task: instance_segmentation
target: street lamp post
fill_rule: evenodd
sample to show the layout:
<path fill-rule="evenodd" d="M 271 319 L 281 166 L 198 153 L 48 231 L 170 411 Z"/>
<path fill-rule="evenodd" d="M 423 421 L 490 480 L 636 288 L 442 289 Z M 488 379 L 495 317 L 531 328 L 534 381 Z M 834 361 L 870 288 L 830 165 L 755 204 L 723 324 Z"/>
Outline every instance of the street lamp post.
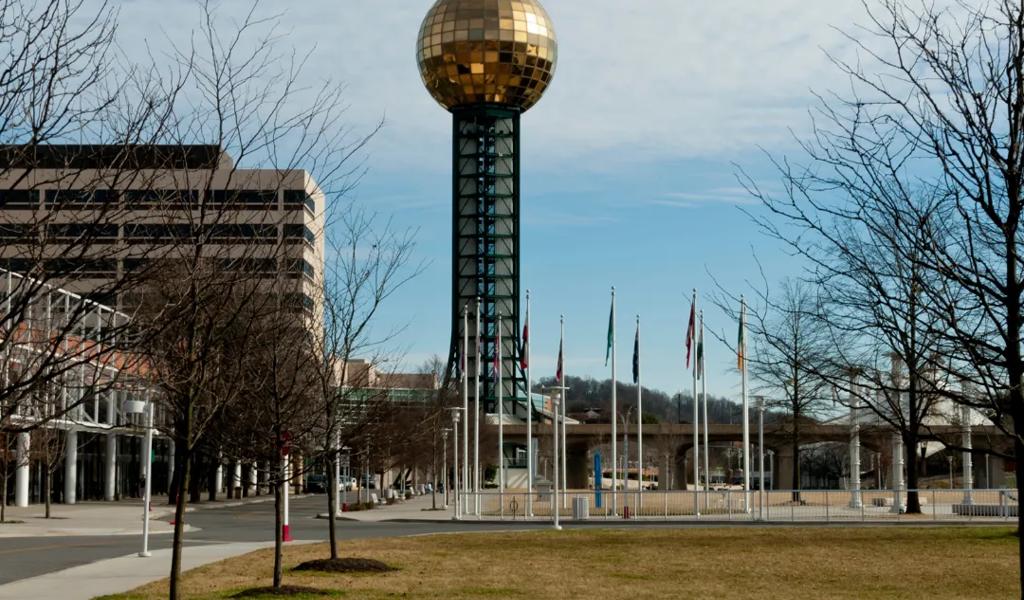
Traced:
<path fill-rule="evenodd" d="M 450 430 L 445 427 L 442 431 L 442 477 L 440 481 L 444 486 L 443 503 L 443 507 L 446 511 L 448 507 L 449 488 L 448 481 L 447 445 L 448 434 Z"/>
<path fill-rule="evenodd" d="M 148 547 L 149 529 L 149 515 L 151 499 L 152 448 L 153 434 L 153 406 L 150 394 L 147 392 L 146 396 L 147 400 L 146 405 L 146 426 L 144 442 L 145 462 L 145 472 L 144 495 L 142 524 L 143 536 L 143 545 L 142 550 L 139 554 L 140 557 L 150 557 L 151 554 Z"/>
<path fill-rule="evenodd" d="M 459 426 L 461 418 L 462 408 L 455 407 L 451 409 L 452 411 L 453 449 L 454 479 L 452 488 L 454 493 L 454 520 L 461 520 L 461 508 L 460 497 L 461 491 L 459 485 Z M 463 457 L 464 462 L 466 457 Z"/>

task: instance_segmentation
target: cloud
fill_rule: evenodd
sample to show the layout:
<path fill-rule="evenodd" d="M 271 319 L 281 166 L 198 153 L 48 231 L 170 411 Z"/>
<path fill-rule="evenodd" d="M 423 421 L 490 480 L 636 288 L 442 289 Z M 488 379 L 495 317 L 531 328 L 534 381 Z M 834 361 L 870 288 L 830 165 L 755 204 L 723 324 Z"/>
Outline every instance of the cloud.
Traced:
<path fill-rule="evenodd" d="M 688 209 L 711 205 L 728 205 L 733 206 L 754 204 L 758 202 L 743 187 L 724 187 L 692 192 L 666 192 L 659 197 L 648 201 L 649 205 Z"/>
<path fill-rule="evenodd" d="M 593 168 L 665 157 L 725 156 L 754 147 L 789 143 L 788 127 L 805 121 L 812 87 L 820 90 L 838 87 L 843 83 L 822 50 L 841 55 L 849 51 L 848 43 L 831 25 L 845 27 L 861 18 L 863 9 L 857 0 L 808 3 L 804 0 L 687 2 L 668 0 L 546 0 L 560 39 L 559 63 L 553 86 L 543 100 L 524 117 L 524 143 L 531 162 L 554 167 L 583 159 Z M 422 88 L 413 52 L 419 24 L 433 0 L 312 0 L 285 9 L 281 14 L 284 44 L 293 45 L 300 54 L 314 48 L 307 74 L 312 83 L 326 77 L 347 82 L 349 114 L 357 130 L 369 127 L 386 113 L 388 124 L 371 146 L 373 168 L 445 170 L 449 159 L 444 149 L 450 136 L 450 119 Z M 186 40 L 198 21 L 197 4 L 184 0 L 137 0 L 120 4 L 122 37 L 129 47 Z M 219 5 L 222 13 L 237 14 L 250 4 L 242 0 L 226 0 Z M 263 5 L 269 15 L 281 10 L 278 6 Z"/>

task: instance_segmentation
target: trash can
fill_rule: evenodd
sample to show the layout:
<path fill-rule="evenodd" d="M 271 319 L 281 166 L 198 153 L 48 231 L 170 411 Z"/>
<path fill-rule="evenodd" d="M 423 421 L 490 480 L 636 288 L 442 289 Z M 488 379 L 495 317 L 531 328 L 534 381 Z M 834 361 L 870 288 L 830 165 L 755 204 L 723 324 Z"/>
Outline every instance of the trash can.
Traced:
<path fill-rule="evenodd" d="M 580 521 L 589 519 L 589 499 L 585 496 L 574 496 L 572 503 L 572 514 L 573 520 L 577 520 Z"/>

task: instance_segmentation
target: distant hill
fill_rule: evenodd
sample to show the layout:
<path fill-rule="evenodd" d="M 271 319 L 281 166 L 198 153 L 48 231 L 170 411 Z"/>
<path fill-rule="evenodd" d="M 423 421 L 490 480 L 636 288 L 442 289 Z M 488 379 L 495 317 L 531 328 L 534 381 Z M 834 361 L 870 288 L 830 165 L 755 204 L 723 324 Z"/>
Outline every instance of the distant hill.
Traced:
<path fill-rule="evenodd" d="M 643 390 L 644 422 L 688 423 L 693 420 L 693 399 L 691 394 L 681 394 L 671 395 L 663 391 L 649 388 L 645 386 Z M 611 379 L 600 380 L 569 376 L 567 380 L 568 412 L 577 413 L 593 408 L 601 409 L 605 423 L 609 420 L 611 405 Z M 709 422 L 718 423 L 739 423 L 741 419 L 741 407 L 738 403 L 709 394 L 708 403 Z M 636 385 L 617 382 L 617 398 L 620 414 L 636 403 Z M 545 378 L 538 381 L 540 386 L 555 386 L 554 378 Z"/>

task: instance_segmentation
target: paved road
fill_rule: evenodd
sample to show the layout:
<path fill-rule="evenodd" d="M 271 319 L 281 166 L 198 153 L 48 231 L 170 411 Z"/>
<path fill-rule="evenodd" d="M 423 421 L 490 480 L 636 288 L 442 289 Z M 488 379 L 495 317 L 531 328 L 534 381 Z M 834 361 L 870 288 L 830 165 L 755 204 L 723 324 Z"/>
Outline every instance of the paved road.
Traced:
<path fill-rule="evenodd" d="M 102 560 L 133 554 L 139 550 L 141 542 L 138 536 L 16 538 L 0 539 L 0 585 Z M 186 534 L 186 546 L 240 542 L 269 542 L 273 540 L 273 503 L 265 502 L 232 507 L 196 510 L 188 515 L 188 523 L 201 530 Z M 550 527 L 550 523 L 476 522 L 368 522 L 338 521 L 338 532 L 341 539 L 388 537 L 448 532 L 494 531 L 516 529 L 544 529 Z M 622 522 L 596 520 L 583 523 L 565 523 L 566 527 L 630 527 L 673 528 L 750 526 L 761 527 L 880 527 L 985 525 L 981 522 L 949 523 L 917 522 L 865 523 L 855 522 L 831 523 L 685 522 Z M 322 495 L 292 500 L 291 517 L 293 537 L 298 540 L 327 540 L 327 523 L 315 516 L 325 511 L 326 501 Z M 151 547 L 155 550 L 170 547 L 171 535 L 151 536 Z"/>
<path fill-rule="evenodd" d="M 72 536 L 74 537 L 8 538 L 0 539 L 0 585 L 14 581 L 137 552 L 141 544 L 140 536 Z M 201 530 L 186 534 L 186 545 L 193 545 L 232 542 L 261 542 L 273 540 L 273 502 L 261 503 L 207 510 L 200 509 L 188 514 L 187 523 Z M 455 531 L 506 530 L 512 528 L 511 524 L 463 523 L 450 522 L 434 523 L 406 523 L 384 522 L 379 523 L 338 521 L 339 538 L 346 539 L 398 536 Z M 327 522 L 314 517 L 326 510 L 326 501 L 322 495 L 291 501 L 292 536 L 299 540 L 327 540 Z M 154 550 L 170 547 L 171 535 L 151 535 L 150 544 Z M 519 527 L 542 527 L 542 524 L 520 524 Z"/>

